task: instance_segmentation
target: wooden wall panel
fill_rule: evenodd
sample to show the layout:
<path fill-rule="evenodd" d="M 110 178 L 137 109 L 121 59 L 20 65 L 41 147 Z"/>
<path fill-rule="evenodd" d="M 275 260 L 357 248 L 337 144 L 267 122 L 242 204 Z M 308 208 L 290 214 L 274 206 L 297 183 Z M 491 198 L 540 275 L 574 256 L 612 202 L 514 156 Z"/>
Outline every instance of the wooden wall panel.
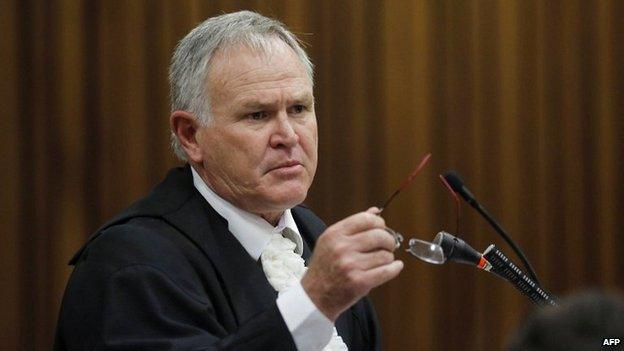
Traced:
<path fill-rule="evenodd" d="M 17 4 L 13 2 L 0 2 L 0 41 L 1 45 L 0 56 L 0 88 L 2 107 L 2 116 L 0 120 L 0 153 L 4 168 L 0 193 L 0 222 L 2 226 L 0 233 L 0 255 L 3 267 L 0 271 L 0 308 L 1 312 L 0 325 L 0 342 L 8 349 L 17 349 L 20 342 L 20 332 L 24 324 L 21 314 L 19 295 L 21 291 L 21 278 L 18 273 L 21 259 L 20 246 L 20 226 L 19 219 L 16 214 L 20 212 L 20 189 L 25 185 L 20 177 L 19 160 L 20 154 L 18 145 L 20 124 L 16 121 L 20 119 L 18 100 L 19 78 L 18 69 L 19 55 L 17 33 Z"/>
<path fill-rule="evenodd" d="M 438 172 L 457 168 L 471 188 L 527 252 L 546 287 L 559 296 L 587 287 L 623 288 L 624 264 L 617 253 L 624 247 L 624 237 L 618 233 L 624 225 L 624 157 L 624 41 L 623 2 L 614 0 L 496 1 L 411 0 L 407 1 L 262 1 L 142 0 L 124 1 L 52 0 L 0 1 L 0 94 L 3 105 L 0 132 L 5 171 L 1 173 L 0 254 L 2 258 L 0 340 L 7 349 L 39 350 L 49 348 L 63 289 L 70 271 L 65 262 L 97 226 L 152 187 L 176 161 L 169 151 L 167 64 L 176 42 L 205 17 L 246 8 L 279 18 L 302 37 L 316 66 L 315 91 L 320 141 L 320 165 L 307 203 L 330 223 L 381 202 L 427 152 L 433 152 L 432 162 L 384 213 L 388 225 L 411 237 L 430 239 L 440 230 L 455 231 L 455 204 L 436 179 Z M 431 266 L 400 253 L 407 266 L 399 278 L 372 292 L 383 328 L 385 349 L 441 350 L 503 348 L 506 338 L 533 306 L 503 282 L 460 265 Z M 460 235 L 480 250 L 492 242 L 511 252 L 470 208 L 462 205 Z"/>

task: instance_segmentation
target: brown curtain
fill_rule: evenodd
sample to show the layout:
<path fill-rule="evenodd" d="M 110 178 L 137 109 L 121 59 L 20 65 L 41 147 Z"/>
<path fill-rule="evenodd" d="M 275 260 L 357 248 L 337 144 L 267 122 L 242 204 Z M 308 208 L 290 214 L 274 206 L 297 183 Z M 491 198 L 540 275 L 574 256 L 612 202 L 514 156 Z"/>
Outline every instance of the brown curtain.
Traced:
<path fill-rule="evenodd" d="M 168 90 L 166 76 L 169 57 L 177 40 L 205 17 L 240 9 L 251 9 L 281 19 L 306 41 L 316 67 L 316 92 L 320 139 L 320 165 L 308 203 L 329 223 L 381 202 L 428 151 L 433 153 L 432 162 L 384 213 L 388 225 L 410 237 L 430 239 L 440 230 L 456 231 L 455 204 L 437 180 L 437 174 L 448 169 L 457 169 L 477 196 L 504 225 L 530 258 L 546 288 L 559 296 L 588 287 L 623 288 L 624 264 L 618 252 L 624 247 L 624 205 L 624 47 L 624 2 L 572 0 L 548 1 L 182 1 L 0 0 L 0 138 L 4 171 L 0 172 L 1 196 L 0 342 L 5 349 L 49 350 L 61 297 L 69 272 L 68 259 L 94 229 L 149 189 L 176 163 L 168 148 Z M 507 337 L 534 306 L 503 281 L 463 265 L 432 266 L 400 253 L 407 266 L 399 278 L 371 292 L 383 327 L 385 349 L 452 350 L 502 349 Z M 479 250 L 494 242 L 518 262 L 510 250 L 472 210 L 462 205 L 459 234 Z"/>

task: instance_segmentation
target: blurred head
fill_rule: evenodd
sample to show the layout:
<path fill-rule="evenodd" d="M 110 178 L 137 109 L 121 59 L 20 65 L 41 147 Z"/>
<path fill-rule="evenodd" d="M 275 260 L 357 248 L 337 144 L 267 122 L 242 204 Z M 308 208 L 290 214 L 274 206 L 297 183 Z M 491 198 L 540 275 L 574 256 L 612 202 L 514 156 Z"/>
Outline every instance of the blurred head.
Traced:
<path fill-rule="evenodd" d="M 317 129 L 314 107 L 312 67 L 307 56 L 294 37 L 278 22 L 248 11 L 244 11 L 208 19 L 190 32 L 177 47 L 172 60 L 170 76 L 172 100 L 172 112 L 170 120 L 174 150 L 179 157 L 189 162 L 216 193 L 238 207 L 273 221 L 286 209 L 301 203 L 305 198 L 314 176 L 317 163 Z"/>
<path fill-rule="evenodd" d="M 620 338 L 620 348 L 624 342 L 624 301 L 620 295 L 599 293 L 600 292 L 586 292 L 563 299 L 558 307 L 550 307 L 538 310 L 529 316 L 512 338 L 507 351 L 583 351 L 609 349 L 609 346 L 602 346 L 605 339 Z"/>

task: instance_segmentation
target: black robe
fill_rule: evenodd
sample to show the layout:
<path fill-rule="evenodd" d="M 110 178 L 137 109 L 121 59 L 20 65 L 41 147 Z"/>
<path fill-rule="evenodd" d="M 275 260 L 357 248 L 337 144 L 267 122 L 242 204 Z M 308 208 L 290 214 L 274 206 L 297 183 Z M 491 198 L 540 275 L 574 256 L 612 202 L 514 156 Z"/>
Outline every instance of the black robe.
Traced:
<path fill-rule="evenodd" d="M 216 213 L 194 186 L 189 165 L 170 171 L 165 180 L 146 197 L 138 201 L 98 230 L 69 263 L 76 266 L 67 285 L 58 321 L 54 350 L 295 350 L 296 346 L 276 304 L 277 294 L 268 282 L 258 262 L 254 261 L 228 229 L 227 221 Z M 341 314 L 336 323 L 336 328 L 350 350 L 377 350 L 380 346 L 379 327 L 371 302 L 366 297 Z M 297 206 L 291 211 L 304 240 L 304 260 L 308 261 L 317 238 L 325 229 L 324 223 L 305 206 Z"/>

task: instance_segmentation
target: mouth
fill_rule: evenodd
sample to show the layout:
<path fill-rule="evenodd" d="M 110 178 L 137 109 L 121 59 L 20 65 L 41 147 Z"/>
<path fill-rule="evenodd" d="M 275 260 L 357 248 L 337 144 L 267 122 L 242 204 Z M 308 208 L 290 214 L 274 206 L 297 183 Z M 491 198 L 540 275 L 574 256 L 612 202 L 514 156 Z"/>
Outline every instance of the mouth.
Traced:
<path fill-rule="evenodd" d="M 281 163 L 269 169 L 267 173 L 275 171 L 283 172 L 296 171 L 300 168 L 302 167 L 302 165 L 299 161 L 293 160 L 289 160 Z"/>

